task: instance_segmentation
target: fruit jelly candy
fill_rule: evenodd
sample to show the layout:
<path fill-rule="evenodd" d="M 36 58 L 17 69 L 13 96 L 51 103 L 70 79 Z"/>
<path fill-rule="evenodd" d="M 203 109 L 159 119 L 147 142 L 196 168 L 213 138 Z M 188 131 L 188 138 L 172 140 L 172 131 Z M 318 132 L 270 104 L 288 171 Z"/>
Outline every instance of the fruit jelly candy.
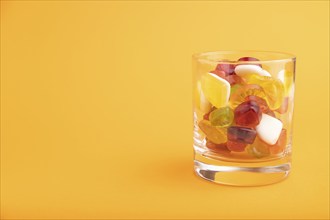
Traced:
<path fill-rule="evenodd" d="M 210 113 L 209 118 L 210 121 L 213 126 L 226 127 L 230 126 L 232 123 L 234 118 L 234 114 L 232 109 L 229 107 L 224 107 L 215 110 Z"/>
<path fill-rule="evenodd" d="M 241 77 L 235 74 L 231 74 L 233 75 L 228 75 L 225 79 L 231 84 L 229 85 L 239 84 L 243 83 L 243 81 Z"/>
<path fill-rule="evenodd" d="M 235 123 L 238 125 L 253 127 L 257 126 L 260 122 L 262 116 L 262 112 L 257 102 L 253 101 L 246 101 L 237 106 L 234 112 L 235 118 Z"/>
<path fill-rule="evenodd" d="M 293 88 L 294 76 L 293 72 L 285 70 L 282 70 L 278 73 L 277 77 L 280 81 L 281 80 L 284 86 L 284 92 L 286 96 L 290 95 L 291 91 Z"/>
<path fill-rule="evenodd" d="M 230 83 L 230 85 L 232 85 L 242 83 L 244 82 L 242 78 L 235 74 L 229 75 L 227 75 L 224 71 L 220 70 L 215 70 L 210 72 L 224 79 Z"/>
<path fill-rule="evenodd" d="M 219 70 L 214 70 L 210 72 L 224 79 L 227 78 L 225 77 L 229 75 L 224 72 L 225 71 Z"/>
<path fill-rule="evenodd" d="M 244 64 L 246 65 L 237 65 L 235 68 L 235 73 L 238 75 L 243 77 L 244 76 L 248 74 L 257 74 L 261 76 L 266 76 L 270 77 L 271 75 L 267 71 L 256 65 L 248 64 Z"/>
<path fill-rule="evenodd" d="M 282 104 L 281 104 L 280 108 L 276 109 L 277 112 L 281 114 L 282 114 L 286 113 L 288 109 L 289 99 L 288 97 L 285 97 L 283 100 Z"/>
<path fill-rule="evenodd" d="M 237 60 L 239 61 L 261 61 L 259 59 L 252 57 L 242 57 Z M 255 64 L 253 65 L 257 65 L 261 67 L 262 67 L 261 64 Z"/>
<path fill-rule="evenodd" d="M 266 142 L 261 141 L 259 137 L 257 137 L 254 142 L 253 144 L 249 145 L 246 149 L 246 150 L 248 154 L 257 158 L 260 158 L 265 157 L 270 155 L 270 146 L 265 143 Z"/>
<path fill-rule="evenodd" d="M 227 137 L 229 141 L 244 143 L 249 144 L 253 143 L 257 133 L 254 129 L 248 128 L 246 127 L 232 126 L 227 129 Z"/>
<path fill-rule="evenodd" d="M 212 142 L 209 140 L 207 140 L 206 145 L 207 148 L 213 151 L 221 153 L 228 153 L 229 151 L 226 145 L 226 143 L 216 144 Z"/>
<path fill-rule="evenodd" d="M 201 88 L 201 83 L 199 80 L 197 83 L 197 90 L 195 90 L 196 94 L 195 92 L 196 101 L 196 105 L 203 113 L 207 112 L 211 109 L 211 105 L 208 101 L 204 95 L 204 94 Z"/>
<path fill-rule="evenodd" d="M 263 113 L 262 112 L 262 117 L 260 122 L 259 125 L 256 126 L 256 130 L 258 135 L 260 139 L 270 145 L 274 145 L 277 141 L 278 140 L 282 130 L 283 126 L 282 122 L 276 118 Z"/>
<path fill-rule="evenodd" d="M 263 99 L 257 96 L 251 95 L 249 97 L 248 95 L 245 99 L 245 101 L 253 101 L 257 102 L 262 112 L 265 113 L 269 111 L 269 108 L 267 102 Z"/>
<path fill-rule="evenodd" d="M 263 89 L 266 95 L 266 97 L 261 97 L 265 99 L 268 104 L 269 108 L 272 110 L 279 108 L 282 103 L 284 96 L 284 88 L 283 84 L 280 80 L 265 76 L 261 76 L 257 74 L 246 74 L 248 75 L 244 76 L 244 80 L 249 84 L 256 84 L 260 85 Z"/>
<path fill-rule="evenodd" d="M 245 149 L 247 145 L 246 143 L 232 141 L 228 140 L 227 143 L 227 149 L 231 151 L 238 152 L 243 152 Z"/>
<path fill-rule="evenodd" d="M 264 112 L 266 114 L 275 118 L 276 118 L 276 116 L 274 112 L 269 109 L 268 111 Z"/>
<path fill-rule="evenodd" d="M 209 120 L 209 117 L 210 113 L 216 109 L 215 107 L 212 107 L 210 111 L 207 113 L 203 115 L 203 119 L 208 120 Z"/>
<path fill-rule="evenodd" d="M 209 140 L 216 144 L 220 144 L 226 142 L 227 140 L 227 138 L 226 129 L 217 128 L 217 127 L 211 125 L 210 121 L 206 120 L 201 120 L 198 125 L 199 127 L 203 132 Z"/>
<path fill-rule="evenodd" d="M 284 129 L 282 129 L 280 136 L 278 140 L 275 145 L 270 146 L 269 149 L 272 155 L 273 154 L 277 154 L 283 152 L 283 151 L 286 147 L 287 141 L 287 131 Z"/>
<path fill-rule="evenodd" d="M 241 103 L 245 101 L 246 97 L 253 95 L 261 98 L 266 99 L 266 95 L 262 87 L 258 85 L 254 84 L 246 84 L 248 85 L 236 86 L 238 87 L 236 90 L 232 91 L 230 98 L 230 104 L 233 109 L 234 109 Z M 238 84 L 236 85 L 241 85 L 239 84 Z"/>
<path fill-rule="evenodd" d="M 225 72 L 225 73 L 229 75 L 233 74 L 235 69 L 235 65 L 234 64 L 226 63 L 221 63 L 217 65 L 216 70 L 220 70 Z M 226 60 L 221 60 L 224 61 Z M 220 60 L 219 62 L 221 62 Z"/>
<path fill-rule="evenodd" d="M 227 81 L 220 77 L 212 73 L 208 73 L 202 76 L 202 91 L 203 91 L 206 98 L 212 105 L 218 108 L 220 108 L 226 106 L 228 102 L 230 94 L 230 85 Z"/>

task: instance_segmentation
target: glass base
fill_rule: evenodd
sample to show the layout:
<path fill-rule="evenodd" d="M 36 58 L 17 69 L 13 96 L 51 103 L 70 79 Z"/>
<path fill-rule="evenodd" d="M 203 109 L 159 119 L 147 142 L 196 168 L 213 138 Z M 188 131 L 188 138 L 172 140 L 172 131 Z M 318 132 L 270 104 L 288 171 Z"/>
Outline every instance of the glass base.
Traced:
<path fill-rule="evenodd" d="M 226 185 L 239 186 L 255 186 L 266 185 L 275 183 L 279 182 L 285 179 L 289 175 L 291 164 L 290 156 L 288 155 L 282 158 L 268 161 L 252 162 L 241 162 L 226 161 L 215 159 L 210 158 L 196 152 L 195 154 L 194 167 L 195 173 L 199 176 L 209 181 L 217 183 Z"/>

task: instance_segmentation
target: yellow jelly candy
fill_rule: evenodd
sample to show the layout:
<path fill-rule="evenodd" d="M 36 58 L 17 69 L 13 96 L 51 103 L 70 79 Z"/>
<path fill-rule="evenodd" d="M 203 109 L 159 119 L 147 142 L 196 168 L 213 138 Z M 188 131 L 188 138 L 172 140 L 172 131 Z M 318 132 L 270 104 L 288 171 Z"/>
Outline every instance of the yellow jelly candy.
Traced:
<path fill-rule="evenodd" d="M 216 144 L 220 144 L 226 142 L 227 140 L 227 136 L 226 129 L 222 128 L 218 128 L 214 126 L 212 126 L 210 121 L 206 120 L 201 120 L 198 125 L 199 127 L 210 141 Z"/>
<path fill-rule="evenodd" d="M 195 91 L 195 98 L 196 106 L 204 113 L 205 113 L 209 112 L 212 106 L 211 105 L 206 98 L 201 88 L 201 83 L 199 80 L 197 83 L 197 89 Z"/>
<path fill-rule="evenodd" d="M 257 74 L 250 74 L 246 76 L 245 77 L 245 81 L 249 84 L 255 84 L 260 85 L 263 89 L 266 95 L 265 101 L 266 100 L 268 104 L 270 109 L 273 110 L 278 109 L 281 105 L 283 101 L 284 95 L 284 88 L 283 84 L 279 79 L 275 79 L 271 77 L 265 76 L 261 76 Z"/>
<path fill-rule="evenodd" d="M 230 97 L 230 104 L 233 109 L 234 109 L 240 104 L 243 102 L 245 102 L 247 97 L 250 96 L 257 96 L 261 98 L 266 99 L 266 95 L 262 87 L 258 85 L 254 84 L 247 84 L 245 85 L 238 85 L 236 89 L 232 91 L 232 93 Z"/>
<path fill-rule="evenodd" d="M 204 75 L 203 74 L 201 84 L 202 90 L 206 98 L 211 104 L 217 108 L 225 107 L 227 104 L 229 99 L 230 93 L 230 85 L 227 81 L 216 75 L 212 73 L 208 73 Z"/>
<path fill-rule="evenodd" d="M 293 86 L 294 76 L 293 72 L 286 70 L 282 70 L 278 73 L 277 77 L 280 81 L 281 80 L 284 86 L 284 90 L 285 96 L 289 96 L 291 92 L 291 90 Z"/>
<path fill-rule="evenodd" d="M 268 145 L 260 140 L 259 137 L 257 137 L 254 142 L 253 144 L 249 145 L 246 149 L 246 151 L 248 154 L 257 158 L 261 158 L 266 157 L 270 155 L 270 149 L 269 145 Z"/>

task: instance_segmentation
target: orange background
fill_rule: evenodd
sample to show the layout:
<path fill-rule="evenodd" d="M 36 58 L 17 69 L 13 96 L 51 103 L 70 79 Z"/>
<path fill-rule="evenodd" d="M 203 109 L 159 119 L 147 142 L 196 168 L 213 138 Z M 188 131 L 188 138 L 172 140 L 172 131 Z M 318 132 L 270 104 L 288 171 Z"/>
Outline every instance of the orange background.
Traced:
<path fill-rule="evenodd" d="M 282 2 L 261 1 L 255 2 L 205 2 L 191 1 L 174 2 L 48 1 L 1 1 L 1 215 L 2 219 L 43 218 L 64 219 L 74 218 L 99 219 L 122 218 L 182 218 L 195 219 L 216 218 L 307 219 L 311 218 L 326 219 L 329 215 L 329 1 L 315 2 L 300 1 Z M 197 52 L 227 49 L 239 49 L 270 50 L 290 52 L 297 55 L 297 66 L 293 150 L 293 168 L 291 176 L 281 183 L 260 187 L 232 187 L 213 184 L 196 177 L 193 173 L 191 82 L 191 55 Z"/>

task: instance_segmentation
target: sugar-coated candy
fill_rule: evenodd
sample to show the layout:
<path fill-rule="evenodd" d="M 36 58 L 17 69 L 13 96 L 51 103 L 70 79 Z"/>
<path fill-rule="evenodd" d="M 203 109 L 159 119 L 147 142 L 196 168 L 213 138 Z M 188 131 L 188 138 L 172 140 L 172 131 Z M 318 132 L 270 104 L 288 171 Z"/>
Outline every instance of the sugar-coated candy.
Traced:
<path fill-rule="evenodd" d="M 286 96 L 283 100 L 282 104 L 281 104 L 280 108 L 276 109 L 277 112 L 281 114 L 283 114 L 287 112 L 289 103 L 289 98 L 287 97 Z"/>
<path fill-rule="evenodd" d="M 275 145 L 270 146 L 269 149 L 272 155 L 273 154 L 277 154 L 283 152 L 286 147 L 287 141 L 287 131 L 284 129 L 282 129 L 280 136 L 278 140 Z"/>
<path fill-rule="evenodd" d="M 247 64 L 243 65 L 237 65 L 235 68 L 235 72 L 238 76 L 242 76 L 242 77 L 247 74 L 257 74 L 263 76 L 271 76 L 268 72 L 264 70 L 260 67 L 256 65 L 250 65 Z"/>
<path fill-rule="evenodd" d="M 209 111 L 211 109 L 211 105 L 208 101 L 204 95 L 204 94 L 201 88 L 201 84 L 199 80 L 197 83 L 196 98 L 196 104 L 199 109 L 204 113 Z"/>
<path fill-rule="evenodd" d="M 288 71 L 284 69 L 285 70 L 282 70 L 278 73 L 277 78 L 282 81 L 282 82 L 284 86 L 284 91 L 286 96 L 290 95 L 291 91 L 291 89 L 293 89 L 294 76 L 293 72 Z"/>
<path fill-rule="evenodd" d="M 230 104 L 233 109 L 234 109 L 241 103 L 245 101 L 246 97 L 253 95 L 261 98 L 266 99 L 266 95 L 262 87 L 258 85 L 254 84 L 247 84 L 243 85 L 237 84 L 237 89 L 234 90 L 236 91 L 232 91 L 230 98 Z"/>
<path fill-rule="evenodd" d="M 238 142 L 242 143 L 249 144 L 253 143 L 255 138 L 256 138 L 256 134 L 257 134 L 255 130 L 251 128 L 236 126 L 232 126 L 227 129 L 227 135 L 228 141 Z"/>
<path fill-rule="evenodd" d="M 260 122 L 262 116 L 262 112 L 257 102 L 250 100 L 252 101 L 246 101 L 237 106 L 234 112 L 235 118 L 235 123 L 238 125 L 253 127 L 257 126 Z"/>
<path fill-rule="evenodd" d="M 203 91 L 206 98 L 212 105 L 218 108 L 220 108 L 226 106 L 228 102 L 230 94 L 230 85 L 227 81 L 220 77 L 212 73 L 208 73 L 202 76 L 202 91 Z"/>
<path fill-rule="evenodd" d="M 242 57 L 237 60 L 239 61 L 249 61 L 249 63 L 250 65 L 251 63 L 250 62 L 253 61 L 261 61 L 259 59 L 252 57 Z M 261 64 L 255 64 L 253 65 L 257 65 L 261 67 L 262 67 Z"/>
<path fill-rule="evenodd" d="M 235 67 L 235 65 L 230 63 L 224 62 L 225 63 L 221 63 L 217 65 L 216 70 L 220 70 L 225 72 L 225 73 L 229 75 L 234 73 Z M 225 61 L 224 59 L 223 61 Z M 219 62 L 221 62 L 220 60 Z"/>
<path fill-rule="evenodd" d="M 206 145 L 207 148 L 218 153 L 228 153 L 229 151 L 226 145 L 226 143 L 216 144 L 212 142 L 209 140 L 207 140 Z"/>
<path fill-rule="evenodd" d="M 227 107 L 220 108 L 215 110 L 210 113 L 209 118 L 210 121 L 212 126 L 226 127 L 230 126 L 232 123 L 234 118 L 234 114 L 232 109 L 231 108 L 227 106 Z"/>
<path fill-rule="evenodd" d="M 266 95 L 265 99 L 267 102 L 270 109 L 273 110 L 279 108 L 282 103 L 284 96 L 284 88 L 283 84 L 280 80 L 265 76 L 261 76 L 257 74 L 246 74 L 248 75 L 244 76 L 244 80 L 249 84 L 256 84 L 260 85 L 263 89 Z"/>
<path fill-rule="evenodd" d="M 262 158 L 270 155 L 270 146 L 268 145 L 264 142 L 258 137 L 257 136 L 253 144 L 249 145 L 246 149 L 246 150 L 248 154 L 257 158 Z"/>
<path fill-rule="evenodd" d="M 227 143 L 227 149 L 231 151 L 238 152 L 243 152 L 245 149 L 247 145 L 246 143 L 232 141 L 228 140 Z"/>
<path fill-rule="evenodd" d="M 283 126 L 282 122 L 274 117 L 268 115 L 263 113 L 262 116 L 260 123 L 256 126 L 256 130 L 258 135 L 260 139 L 270 145 L 274 145 L 276 143 L 279 138 Z"/>
<path fill-rule="evenodd" d="M 216 144 L 220 144 L 226 142 L 227 140 L 227 138 L 226 129 L 217 128 L 217 127 L 211 125 L 211 122 L 207 120 L 201 120 L 198 124 L 199 127 L 210 141 Z"/>

